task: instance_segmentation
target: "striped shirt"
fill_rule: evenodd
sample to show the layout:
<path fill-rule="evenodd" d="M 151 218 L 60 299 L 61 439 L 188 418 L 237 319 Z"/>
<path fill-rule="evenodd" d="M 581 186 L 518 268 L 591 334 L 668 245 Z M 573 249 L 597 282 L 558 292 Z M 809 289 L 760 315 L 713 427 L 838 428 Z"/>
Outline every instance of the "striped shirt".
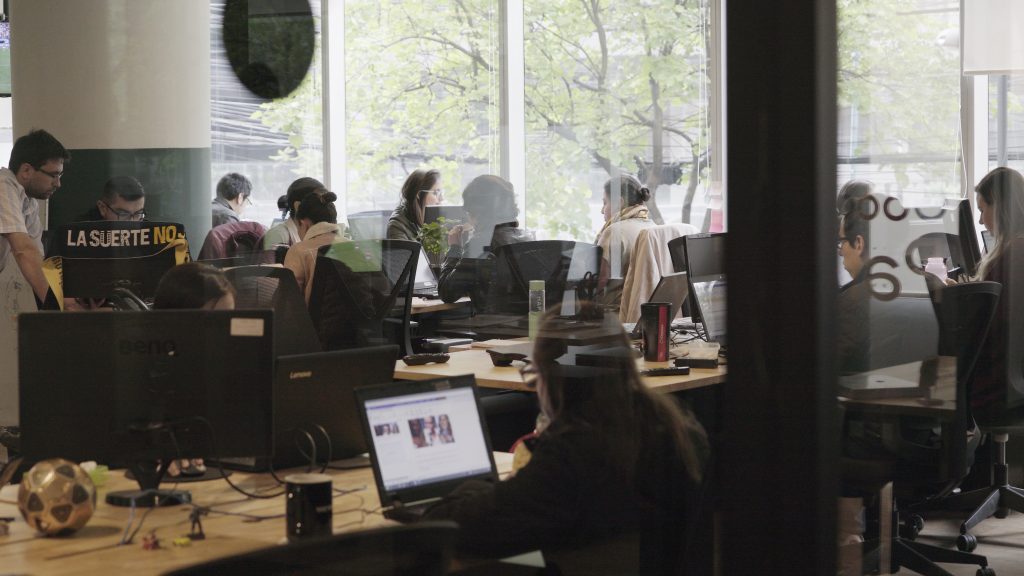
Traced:
<path fill-rule="evenodd" d="M 37 201 L 29 197 L 13 172 L 7 168 L 2 168 L 0 172 L 0 271 L 4 268 L 8 255 L 11 251 L 10 244 L 5 236 L 10 233 L 26 233 L 35 241 L 40 254 L 44 254 L 41 240 L 42 232 L 42 226 L 39 216 L 39 206 Z"/>

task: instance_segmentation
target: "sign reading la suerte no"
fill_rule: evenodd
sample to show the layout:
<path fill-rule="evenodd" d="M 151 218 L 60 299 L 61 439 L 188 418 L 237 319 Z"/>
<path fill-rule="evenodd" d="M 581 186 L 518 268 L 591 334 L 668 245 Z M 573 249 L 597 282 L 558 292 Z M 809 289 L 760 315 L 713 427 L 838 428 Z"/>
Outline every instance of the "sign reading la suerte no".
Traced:
<path fill-rule="evenodd" d="M 169 225 L 160 227 L 123 230 L 67 230 L 66 247 L 128 247 L 158 245 L 169 243 L 178 237 L 177 226 Z"/>

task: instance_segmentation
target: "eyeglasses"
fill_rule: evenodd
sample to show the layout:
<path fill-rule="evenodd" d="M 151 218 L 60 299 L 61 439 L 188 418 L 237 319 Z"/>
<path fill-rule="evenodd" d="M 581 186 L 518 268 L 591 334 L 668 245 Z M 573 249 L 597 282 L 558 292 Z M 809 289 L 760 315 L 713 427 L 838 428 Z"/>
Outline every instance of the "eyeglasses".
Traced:
<path fill-rule="evenodd" d="M 525 386 L 529 388 L 535 388 L 536 386 L 539 374 L 535 366 L 529 361 L 529 360 L 525 359 L 516 362 L 522 362 L 522 365 L 518 369 L 522 381 Z"/>
<path fill-rule="evenodd" d="M 851 241 L 846 237 L 838 237 L 836 243 L 837 249 L 842 249 L 842 246 L 844 242 L 850 243 L 849 242 Z"/>
<path fill-rule="evenodd" d="M 40 172 L 48 176 L 52 179 L 57 180 L 61 179 L 63 175 L 63 171 L 59 172 L 53 172 L 40 168 L 36 168 L 36 171 Z"/>
<path fill-rule="evenodd" d="M 101 201 L 107 208 L 111 212 L 116 215 L 118 221 L 141 221 L 145 219 L 146 213 L 144 209 L 134 212 L 130 212 L 120 209 L 112 208 L 108 203 Z"/>
<path fill-rule="evenodd" d="M 251 206 L 254 204 L 251 198 L 251 196 L 245 196 L 243 201 L 246 206 Z"/>
<path fill-rule="evenodd" d="M 420 193 L 425 195 L 432 194 L 436 196 L 439 201 L 443 198 L 443 189 L 438 188 L 433 190 L 421 190 Z"/>

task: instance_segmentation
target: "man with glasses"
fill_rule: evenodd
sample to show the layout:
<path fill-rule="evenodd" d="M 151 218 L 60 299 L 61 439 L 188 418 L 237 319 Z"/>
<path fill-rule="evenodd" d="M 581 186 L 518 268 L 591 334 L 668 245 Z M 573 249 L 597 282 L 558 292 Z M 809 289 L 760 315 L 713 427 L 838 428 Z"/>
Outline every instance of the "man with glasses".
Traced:
<path fill-rule="evenodd" d="M 0 271 L 4 268 L 9 254 L 13 255 L 14 260 L 33 291 L 39 304 L 46 299 L 49 287 L 42 271 L 43 256 L 42 229 L 37 200 L 47 200 L 60 188 L 65 162 L 70 160 L 70 155 L 63 145 L 51 134 L 41 129 L 32 131 L 15 141 L 7 168 L 0 169 Z"/>
<path fill-rule="evenodd" d="M 91 210 L 79 216 L 75 221 L 96 221 L 100 220 L 113 221 L 133 221 L 137 222 L 145 220 L 145 194 L 142 184 L 136 179 L 129 176 L 115 176 L 106 182 L 102 196 Z"/>
<path fill-rule="evenodd" d="M 228 173 L 219 180 L 216 190 L 217 197 L 212 201 L 212 226 L 216 227 L 223 224 L 240 221 L 240 216 L 245 206 L 249 201 L 252 188 L 251 182 L 243 175 L 236 173 Z"/>

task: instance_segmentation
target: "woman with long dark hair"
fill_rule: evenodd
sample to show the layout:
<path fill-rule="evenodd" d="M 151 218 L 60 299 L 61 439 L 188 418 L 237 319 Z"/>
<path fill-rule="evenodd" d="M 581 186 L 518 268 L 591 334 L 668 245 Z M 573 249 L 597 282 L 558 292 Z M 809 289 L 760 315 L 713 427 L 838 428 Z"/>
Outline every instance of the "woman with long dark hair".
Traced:
<path fill-rule="evenodd" d="M 993 245 L 980 263 L 975 279 L 1002 283 L 1002 292 L 986 339 L 976 364 L 971 393 L 971 401 L 974 415 L 981 424 L 998 415 L 1004 408 L 1008 362 L 1011 327 L 1024 324 L 1024 178 L 1018 171 L 1000 166 L 988 173 L 976 186 L 976 200 L 980 215 L 979 222 L 991 233 L 994 240 Z"/>
<path fill-rule="evenodd" d="M 308 304 L 318 250 L 321 246 L 349 240 L 345 234 L 345 227 L 337 222 L 337 210 L 335 204 L 337 197 L 333 192 L 323 191 L 309 195 L 300 203 L 297 213 L 299 230 L 303 240 L 289 248 L 284 261 L 284 267 L 290 269 L 294 274 L 299 287 L 304 293 Z"/>
<path fill-rule="evenodd" d="M 424 169 L 420 168 L 413 171 L 404 182 L 401 193 L 402 198 L 400 203 L 390 217 L 387 228 L 387 239 L 419 241 L 419 230 L 424 222 L 425 207 L 438 204 L 442 199 L 442 190 L 440 186 L 440 171 L 433 169 Z"/>
<path fill-rule="evenodd" d="M 604 569 L 611 573 L 670 573 L 673 568 L 662 564 L 682 547 L 682 535 L 701 482 L 708 444 L 703 428 L 692 416 L 682 411 L 668 395 L 655 394 L 645 387 L 637 371 L 629 343 L 617 322 L 606 323 L 611 346 L 622 354 L 608 353 L 603 367 L 573 367 L 557 362 L 568 349 L 552 322 L 554 311 L 547 314 L 533 346 L 533 362 L 523 370 L 526 384 L 535 387 L 546 428 L 539 433 L 529 462 L 508 480 L 494 484 L 476 481 L 467 482 L 426 514 L 429 519 L 453 519 L 460 524 L 459 553 L 465 556 L 501 557 L 529 550 L 564 552 L 594 545 L 622 551 L 621 544 L 638 535 L 656 533 L 663 539 L 656 542 L 639 542 L 640 548 L 630 548 Z M 645 559 L 638 551 L 642 549 L 651 554 Z"/>

